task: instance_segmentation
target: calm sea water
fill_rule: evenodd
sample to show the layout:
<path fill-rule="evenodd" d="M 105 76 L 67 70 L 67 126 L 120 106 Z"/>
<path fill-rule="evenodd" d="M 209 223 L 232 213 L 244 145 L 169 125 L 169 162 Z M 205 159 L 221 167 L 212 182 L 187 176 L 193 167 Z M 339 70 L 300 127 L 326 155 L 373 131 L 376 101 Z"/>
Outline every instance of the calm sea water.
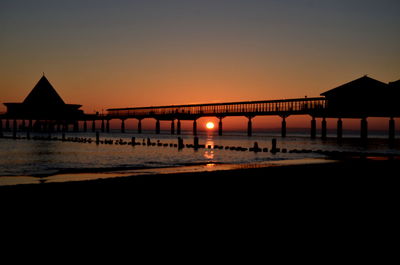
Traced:
<path fill-rule="evenodd" d="M 70 170 L 85 171 L 94 169 L 101 170 L 167 167 L 172 166 L 182 166 L 203 163 L 241 164 L 283 160 L 294 160 L 306 158 L 324 158 L 324 154 L 312 153 L 280 153 L 273 154 L 266 152 L 234 151 L 230 150 L 209 148 L 195 150 L 191 148 L 178 149 L 173 147 L 146 146 L 140 145 L 133 146 L 127 145 L 84 143 L 40 140 L 12 139 L 0 138 L 0 176 L 27 176 L 50 175 Z M 290 150 L 297 149 L 337 151 L 353 151 L 400 155 L 399 142 L 394 147 L 390 147 L 387 138 L 387 132 L 370 132 L 368 144 L 362 144 L 358 138 L 358 132 L 344 134 L 345 139 L 339 144 L 333 134 L 326 140 L 317 139 L 311 140 L 307 132 L 295 132 L 284 138 L 278 137 L 279 133 L 259 134 L 249 137 L 239 132 L 226 132 L 224 136 L 218 136 L 213 133 L 199 133 L 199 143 L 212 146 L 216 145 L 242 147 L 248 148 L 253 146 L 256 141 L 261 148 L 271 148 L 271 139 L 276 138 L 278 143 L 278 147 Z M 136 138 L 136 142 L 142 142 L 148 138 L 153 142 L 177 144 L 177 135 L 146 133 L 142 134 L 113 132 L 100 134 L 100 139 L 124 140 L 130 143 L 132 135 Z M 67 133 L 66 137 L 90 138 L 95 141 L 95 133 Z M 184 132 L 181 136 L 186 144 L 193 144 L 193 136 L 188 132 Z M 61 133 L 55 133 L 50 136 L 61 138 Z M 31 137 L 38 136 L 47 136 L 47 134 L 31 134 Z M 25 137 L 25 133 L 20 133 L 19 137 Z M 5 136 L 11 136 L 11 133 L 4 133 Z"/>

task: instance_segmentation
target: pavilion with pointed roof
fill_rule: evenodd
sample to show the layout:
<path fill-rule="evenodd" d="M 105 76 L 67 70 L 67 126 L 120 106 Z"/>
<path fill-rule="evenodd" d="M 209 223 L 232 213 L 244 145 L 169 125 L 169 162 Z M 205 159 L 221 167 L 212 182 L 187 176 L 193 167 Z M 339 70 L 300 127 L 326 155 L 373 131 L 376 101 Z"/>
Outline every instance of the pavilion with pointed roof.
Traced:
<path fill-rule="evenodd" d="M 73 104 L 66 104 L 48 80 L 44 75 L 43 75 L 22 103 L 3 103 L 7 108 L 6 116 L 10 118 L 19 119 L 30 119 L 53 120 L 71 120 L 79 118 L 83 115 L 83 111 L 78 109 L 82 106 L 81 105 Z"/>

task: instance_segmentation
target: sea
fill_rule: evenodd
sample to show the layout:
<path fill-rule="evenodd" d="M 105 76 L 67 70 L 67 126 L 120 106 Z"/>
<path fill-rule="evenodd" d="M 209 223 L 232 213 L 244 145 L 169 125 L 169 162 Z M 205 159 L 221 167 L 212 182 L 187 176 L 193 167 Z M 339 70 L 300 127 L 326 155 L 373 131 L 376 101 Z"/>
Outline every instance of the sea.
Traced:
<path fill-rule="evenodd" d="M 123 134 L 116 130 L 109 133 L 99 133 L 99 140 L 96 144 L 96 134 L 92 132 L 82 133 L 66 132 L 63 139 L 62 133 L 31 133 L 28 140 L 25 132 L 18 132 L 14 140 L 12 132 L 3 132 L 3 136 L 0 140 L 0 186 L 52 182 L 77 181 L 133 175 L 205 171 L 227 169 L 252 165 L 279 165 L 291 164 L 301 161 L 317 161 L 328 160 L 332 153 L 353 152 L 370 155 L 389 155 L 400 156 L 400 135 L 396 135 L 396 140 L 394 144 L 389 142 L 387 131 L 370 131 L 368 141 L 360 141 L 358 131 L 345 131 L 342 140 L 338 141 L 334 131 L 328 131 L 328 138 L 324 140 L 320 138 L 311 139 L 308 130 L 301 130 L 289 132 L 285 138 L 280 137 L 279 131 L 256 132 L 250 137 L 243 132 L 230 131 L 224 132 L 224 136 L 218 136 L 216 132 L 199 132 L 197 136 L 200 148 L 193 148 L 195 138 L 190 131 L 183 131 L 181 135 L 172 135 L 166 132 L 157 135 L 152 131 L 144 131 L 141 135 L 129 130 Z M 271 152 L 272 141 L 276 141 L 278 152 Z M 183 140 L 184 148 L 177 148 L 178 136 Z M 255 144 L 259 148 L 254 152 Z"/>

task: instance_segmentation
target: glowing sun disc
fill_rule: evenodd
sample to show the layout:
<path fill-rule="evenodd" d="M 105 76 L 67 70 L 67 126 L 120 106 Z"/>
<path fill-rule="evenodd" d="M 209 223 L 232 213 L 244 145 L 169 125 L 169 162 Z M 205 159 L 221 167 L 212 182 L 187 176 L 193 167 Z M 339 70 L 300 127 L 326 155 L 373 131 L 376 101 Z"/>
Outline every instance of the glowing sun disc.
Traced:
<path fill-rule="evenodd" d="M 207 122 L 206 124 L 206 128 L 209 129 L 213 129 L 215 126 L 213 122 Z"/>

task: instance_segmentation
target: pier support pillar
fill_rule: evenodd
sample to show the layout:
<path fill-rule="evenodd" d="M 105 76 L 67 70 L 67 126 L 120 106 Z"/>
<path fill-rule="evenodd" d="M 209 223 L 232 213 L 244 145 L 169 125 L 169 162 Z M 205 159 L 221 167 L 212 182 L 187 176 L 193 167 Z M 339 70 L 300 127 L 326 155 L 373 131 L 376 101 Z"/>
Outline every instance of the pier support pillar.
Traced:
<path fill-rule="evenodd" d="M 93 120 L 92 123 L 92 132 L 95 132 L 96 131 L 95 120 Z"/>
<path fill-rule="evenodd" d="M 338 140 L 342 139 L 343 135 L 343 123 L 341 118 L 339 118 L 337 122 L 337 138 Z"/>
<path fill-rule="evenodd" d="M 156 125 L 155 128 L 156 134 L 160 134 L 160 120 L 157 119 L 156 121 Z"/>
<path fill-rule="evenodd" d="M 224 118 L 220 117 L 222 118 L 219 118 L 218 131 L 218 135 L 221 136 L 222 136 L 223 132 L 222 134 L 223 130 L 223 126 L 222 119 Z"/>
<path fill-rule="evenodd" d="M 393 117 L 391 117 L 389 121 L 389 139 L 390 141 L 394 141 L 395 139 L 395 121 Z"/>
<path fill-rule="evenodd" d="M 367 118 L 362 118 L 361 120 L 361 124 L 360 128 L 361 130 L 360 135 L 362 140 L 366 140 L 368 137 L 368 125 Z"/>
<path fill-rule="evenodd" d="M 171 133 L 172 135 L 175 134 L 175 125 L 174 120 L 171 120 Z"/>
<path fill-rule="evenodd" d="M 316 138 L 316 121 L 315 117 L 312 117 L 311 124 L 311 138 L 314 139 Z"/>
<path fill-rule="evenodd" d="M 43 121 L 41 122 L 42 130 L 43 132 L 47 132 L 48 130 L 48 122 L 47 121 Z"/>
<path fill-rule="evenodd" d="M 125 133 L 125 119 L 121 119 L 121 133 Z"/>
<path fill-rule="evenodd" d="M 110 131 L 110 121 L 111 120 L 107 119 L 106 124 L 106 132 L 109 133 Z"/>
<path fill-rule="evenodd" d="M 137 127 L 138 134 L 141 134 L 142 132 L 142 122 L 141 124 L 142 119 L 138 119 L 138 129 Z"/>
<path fill-rule="evenodd" d="M 197 122 L 195 119 L 193 122 L 193 135 L 195 135 L 196 137 L 197 133 Z"/>
<path fill-rule="evenodd" d="M 179 119 L 177 121 L 177 134 L 180 135 L 181 133 L 181 123 Z"/>
<path fill-rule="evenodd" d="M 324 116 L 321 123 L 321 137 L 324 141 L 327 137 L 327 124 L 326 119 Z"/>
<path fill-rule="evenodd" d="M 13 121 L 13 138 L 16 139 L 17 129 L 17 121 L 15 118 Z"/>
<path fill-rule="evenodd" d="M 101 127 L 101 132 L 104 132 L 105 130 L 104 118 L 103 120 L 102 118 Z"/>
<path fill-rule="evenodd" d="M 248 120 L 247 133 L 248 136 L 252 136 L 252 120 L 251 122 L 252 117 L 248 117 Z"/>
<path fill-rule="evenodd" d="M 75 132 L 79 132 L 79 121 L 74 121 L 73 127 L 73 131 Z M 49 127 L 49 132 L 50 130 L 50 125 Z"/>
<path fill-rule="evenodd" d="M 286 117 L 282 117 L 281 132 L 281 137 L 286 137 L 286 127 L 287 129 L 286 122 Z"/>
<path fill-rule="evenodd" d="M 84 120 L 83 127 L 83 131 L 86 132 L 87 132 L 87 122 L 88 121 Z"/>
<path fill-rule="evenodd" d="M 22 120 L 21 128 L 22 130 L 26 130 L 26 126 L 25 119 Z"/>
<path fill-rule="evenodd" d="M 9 119 L 6 119 L 5 128 L 6 131 L 9 131 L 10 130 L 10 126 Z"/>

